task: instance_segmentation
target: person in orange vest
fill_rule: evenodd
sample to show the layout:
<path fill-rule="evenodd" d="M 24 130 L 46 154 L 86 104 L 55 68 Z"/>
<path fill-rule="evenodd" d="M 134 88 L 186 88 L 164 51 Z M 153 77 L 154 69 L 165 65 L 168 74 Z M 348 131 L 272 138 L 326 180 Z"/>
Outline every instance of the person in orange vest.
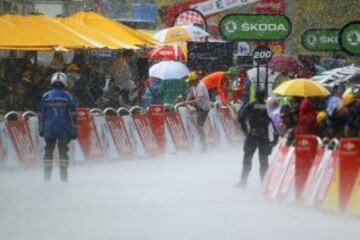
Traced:
<path fill-rule="evenodd" d="M 211 98 L 214 100 L 214 96 L 217 95 L 220 101 L 225 105 L 227 104 L 228 100 L 228 90 L 230 83 L 230 82 L 236 75 L 236 71 L 232 71 L 233 68 L 229 68 L 230 71 L 219 71 L 211 73 L 203 77 L 202 80 L 203 84 L 205 85 L 209 92 Z"/>

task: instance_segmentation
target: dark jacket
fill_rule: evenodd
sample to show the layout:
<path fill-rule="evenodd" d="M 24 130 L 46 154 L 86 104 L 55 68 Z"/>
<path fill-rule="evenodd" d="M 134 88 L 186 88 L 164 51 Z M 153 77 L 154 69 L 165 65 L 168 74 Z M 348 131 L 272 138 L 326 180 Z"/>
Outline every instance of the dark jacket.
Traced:
<path fill-rule="evenodd" d="M 242 109 L 239 115 L 239 120 L 242 130 L 250 135 L 266 140 L 269 140 L 269 135 L 268 130 L 269 124 L 272 124 L 274 131 L 274 140 L 276 143 L 278 139 L 278 135 L 273 125 L 271 120 L 268 115 L 265 101 L 256 101 L 250 104 L 249 104 Z M 250 130 L 248 130 L 247 119 L 250 126 Z"/>
<path fill-rule="evenodd" d="M 76 124 L 76 120 L 75 103 L 72 96 L 67 91 L 60 87 L 55 87 L 43 94 L 40 104 L 39 123 L 39 128 L 40 136 L 47 138 L 72 139 L 76 137 L 77 131 Z"/>

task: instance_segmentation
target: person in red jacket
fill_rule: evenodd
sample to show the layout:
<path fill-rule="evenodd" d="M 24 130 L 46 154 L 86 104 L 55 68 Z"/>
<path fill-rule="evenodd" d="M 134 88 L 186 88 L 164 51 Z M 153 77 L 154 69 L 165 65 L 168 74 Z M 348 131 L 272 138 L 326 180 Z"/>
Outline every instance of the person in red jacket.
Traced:
<path fill-rule="evenodd" d="M 301 102 L 299 112 L 296 128 L 295 133 L 295 135 L 301 134 L 312 135 L 317 135 L 317 137 L 320 133 L 320 128 L 316 120 L 317 112 L 315 107 L 313 103 L 308 98 L 304 98 Z"/>
<path fill-rule="evenodd" d="M 208 90 L 212 98 L 215 95 L 213 94 L 217 95 L 223 104 L 226 105 L 228 101 L 228 90 L 230 82 L 233 77 L 236 77 L 232 73 L 223 71 L 216 71 L 218 72 L 211 73 L 207 75 L 202 78 L 202 81 Z"/>

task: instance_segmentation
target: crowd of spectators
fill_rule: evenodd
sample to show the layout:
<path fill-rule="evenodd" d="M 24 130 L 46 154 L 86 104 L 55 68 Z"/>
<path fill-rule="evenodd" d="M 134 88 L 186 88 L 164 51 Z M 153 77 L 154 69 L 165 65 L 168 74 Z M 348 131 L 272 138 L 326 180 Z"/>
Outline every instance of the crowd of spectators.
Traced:
<path fill-rule="evenodd" d="M 9 58 L 6 64 L 2 64 L 3 73 L 0 82 L 0 111 L 3 113 L 10 111 L 21 111 L 30 110 L 37 111 L 39 102 L 43 93 L 50 88 L 50 78 L 54 72 L 64 72 L 68 77 L 67 89 L 74 97 L 78 107 L 98 108 L 109 107 L 115 107 L 137 105 L 144 90 L 144 80 L 147 76 L 148 64 L 147 59 L 141 58 L 137 54 L 130 50 L 117 52 L 115 56 L 103 58 L 89 53 L 85 51 L 75 51 L 74 57 L 70 63 L 66 63 L 62 52 L 55 52 L 49 64 L 45 65 L 37 63 L 33 55 L 27 54 L 22 59 L 16 58 Z"/>
<path fill-rule="evenodd" d="M 314 135 L 322 139 L 324 144 L 329 144 L 330 149 L 336 145 L 335 139 L 339 139 L 345 137 L 360 137 L 360 89 L 356 87 L 346 89 L 344 85 L 340 84 L 330 89 L 331 95 L 321 98 L 317 97 L 291 97 L 286 104 L 281 104 L 281 99 L 274 96 L 268 99 L 267 106 L 269 115 L 272 119 L 276 126 L 275 126 L 280 135 L 285 137 L 287 146 L 293 144 L 295 136 L 299 134 Z"/>

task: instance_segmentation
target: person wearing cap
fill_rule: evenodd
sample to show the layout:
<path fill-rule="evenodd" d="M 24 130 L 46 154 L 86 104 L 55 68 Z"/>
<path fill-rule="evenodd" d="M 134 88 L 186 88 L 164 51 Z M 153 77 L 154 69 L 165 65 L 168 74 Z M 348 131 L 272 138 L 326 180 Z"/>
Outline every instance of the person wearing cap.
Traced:
<path fill-rule="evenodd" d="M 45 138 L 44 171 L 44 180 L 47 181 L 51 180 L 53 160 L 53 154 L 56 144 L 58 148 L 60 160 L 60 173 L 61 181 L 66 182 L 68 178 L 68 144 L 71 140 L 77 138 L 75 103 L 71 94 L 65 90 L 67 82 L 67 77 L 65 73 L 57 72 L 51 76 L 51 84 L 52 88 L 48 91 L 44 93 L 41 99 L 39 109 L 39 132 L 40 136 Z"/>
<path fill-rule="evenodd" d="M 274 126 L 269 116 L 268 116 L 265 99 L 265 90 L 258 90 L 256 93 L 256 101 L 247 105 L 242 109 L 240 113 L 239 120 L 241 128 L 246 136 L 246 139 L 244 145 L 244 150 L 243 165 L 240 183 L 238 185 L 241 187 L 245 187 L 247 184 L 249 174 L 251 170 L 252 164 L 252 159 L 253 155 L 257 149 L 259 150 L 260 170 L 260 174 L 261 180 L 263 179 L 267 170 L 268 166 L 268 155 L 271 155 L 272 147 L 276 145 L 278 140 L 278 135 Z M 272 125 L 273 129 L 273 138 L 270 142 L 269 134 L 269 125 Z M 250 129 L 247 128 L 249 123 Z"/>
<path fill-rule="evenodd" d="M 344 134 L 342 134 L 346 137 L 360 137 L 360 103 L 360 92 L 358 88 L 353 88 L 355 89 L 350 89 L 346 91 L 342 97 L 342 102 L 340 107 L 340 111 L 341 111 L 345 118 Z"/>
<path fill-rule="evenodd" d="M 235 77 L 237 72 L 235 68 L 231 68 L 227 71 L 219 71 L 211 73 L 207 75 L 202 78 L 202 81 L 208 90 L 210 95 L 211 95 L 212 100 L 215 100 L 213 96 L 217 94 L 218 100 L 219 100 L 225 105 L 227 104 L 228 100 L 228 90 L 230 83 L 231 80 Z"/>
<path fill-rule="evenodd" d="M 211 108 L 211 103 L 209 93 L 203 81 L 201 81 L 199 77 L 195 71 L 191 71 L 187 77 L 186 81 L 190 86 L 190 91 L 187 98 L 185 102 L 187 104 L 192 104 L 195 106 L 197 113 L 197 124 L 201 140 L 202 148 L 204 150 L 206 150 L 205 134 L 203 129 L 208 113 Z"/>

